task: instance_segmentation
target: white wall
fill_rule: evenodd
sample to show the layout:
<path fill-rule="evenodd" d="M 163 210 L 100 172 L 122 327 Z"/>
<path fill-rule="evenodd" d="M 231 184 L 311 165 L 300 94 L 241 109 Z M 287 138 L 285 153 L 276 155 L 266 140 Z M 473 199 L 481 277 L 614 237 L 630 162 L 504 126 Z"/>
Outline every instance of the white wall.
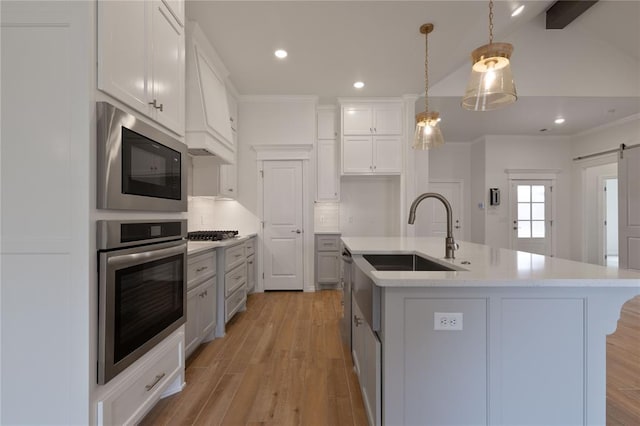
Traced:
<path fill-rule="evenodd" d="M 589 168 L 617 163 L 617 154 L 594 157 L 589 159 L 572 161 L 571 174 L 572 189 L 571 206 L 571 259 L 587 262 L 597 260 L 593 255 L 592 246 L 598 241 L 589 235 L 592 224 L 589 214 L 590 210 L 595 208 L 595 198 L 589 195 L 594 191 L 595 185 L 594 177 L 590 176 Z M 571 156 L 574 158 L 618 148 L 621 143 L 632 145 L 640 143 L 640 115 L 635 115 L 618 121 L 571 137 Z"/>
<path fill-rule="evenodd" d="M 255 145 L 285 145 L 308 144 L 314 145 L 316 129 L 316 113 L 315 109 L 317 101 L 316 97 L 302 96 L 281 97 L 257 96 L 247 97 L 241 96 L 239 104 L 238 159 L 238 201 L 252 213 L 258 215 L 259 210 L 257 204 L 258 192 L 257 187 L 258 179 L 256 153 L 251 147 Z M 315 195 L 315 179 L 304 187 Z M 315 168 L 310 174 L 315 177 Z"/>
<path fill-rule="evenodd" d="M 464 214 L 462 218 L 463 222 L 462 240 L 470 240 L 471 234 L 471 145 L 466 143 L 447 143 L 443 146 L 429 151 L 429 155 L 428 180 L 457 180 L 462 181 L 462 193 Z"/>
<path fill-rule="evenodd" d="M 189 197 L 188 208 L 188 231 L 207 230 L 238 230 L 241 235 L 245 235 L 258 232 L 259 228 L 259 219 L 239 202 L 235 200 L 218 200 L 214 198 L 204 197 Z"/>
<path fill-rule="evenodd" d="M 509 222 L 510 204 L 509 194 L 510 190 L 506 169 L 516 169 L 529 170 L 533 169 L 548 170 L 560 170 L 554 189 L 554 239 L 555 251 L 553 255 L 564 258 L 570 258 L 570 228 L 571 218 L 570 213 L 571 205 L 570 201 L 571 189 L 571 146 L 570 139 L 566 137 L 508 136 L 485 136 L 486 150 L 486 165 L 484 199 L 488 199 L 488 188 L 499 188 L 502 195 L 502 203 L 498 206 L 486 206 L 485 243 L 490 246 L 510 248 L 512 227 Z"/>
<path fill-rule="evenodd" d="M 387 177 L 365 176 L 342 176 L 341 184 L 340 223 L 343 236 L 400 236 L 400 176 Z"/>
<path fill-rule="evenodd" d="M 605 215 L 607 223 L 606 232 L 606 247 L 605 254 L 615 256 L 619 254 L 618 237 L 619 231 L 618 226 L 619 222 L 618 217 L 618 179 L 606 179 L 605 185 L 607 189 L 605 199 L 606 197 L 605 208 Z"/>
<path fill-rule="evenodd" d="M 484 192 L 486 187 L 485 180 L 486 166 L 485 162 L 486 152 L 486 143 L 484 138 L 471 144 L 470 161 L 470 177 L 471 181 L 470 188 L 470 218 L 471 234 L 470 241 L 481 244 L 485 244 L 485 227 L 486 207 L 488 195 Z"/>

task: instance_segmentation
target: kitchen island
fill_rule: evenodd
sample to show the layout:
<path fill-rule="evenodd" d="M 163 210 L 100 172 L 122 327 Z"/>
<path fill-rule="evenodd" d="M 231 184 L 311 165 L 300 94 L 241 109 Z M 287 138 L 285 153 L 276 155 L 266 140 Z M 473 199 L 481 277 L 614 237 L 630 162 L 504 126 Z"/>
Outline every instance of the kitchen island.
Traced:
<path fill-rule="evenodd" d="M 622 305 L 640 293 L 640 273 L 462 242 L 455 259 L 442 259 L 445 252 L 444 238 L 345 238 L 341 239 L 353 256 L 353 357 L 371 423 L 393 425 L 411 424 L 488 425 L 605 425 L 606 403 L 606 336 L 614 332 Z M 453 270 L 443 271 L 376 270 L 373 254 L 418 254 L 430 261 Z M 378 269 L 395 269 L 386 265 Z"/>

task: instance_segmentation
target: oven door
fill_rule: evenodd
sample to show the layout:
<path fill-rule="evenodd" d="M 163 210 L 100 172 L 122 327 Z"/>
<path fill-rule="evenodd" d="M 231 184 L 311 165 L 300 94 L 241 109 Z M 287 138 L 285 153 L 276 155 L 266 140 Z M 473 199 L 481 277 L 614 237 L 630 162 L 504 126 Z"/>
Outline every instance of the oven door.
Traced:
<path fill-rule="evenodd" d="M 115 209 L 175 212 L 187 211 L 187 179 L 186 172 L 187 150 L 186 145 L 129 114 L 105 102 L 99 102 L 97 106 L 98 122 L 98 188 L 97 207 L 103 209 Z"/>
<path fill-rule="evenodd" d="M 183 240 L 120 250 L 99 253 L 99 328 L 98 383 L 103 385 L 142 356 L 184 323 L 186 318 L 186 263 L 187 243 Z"/>

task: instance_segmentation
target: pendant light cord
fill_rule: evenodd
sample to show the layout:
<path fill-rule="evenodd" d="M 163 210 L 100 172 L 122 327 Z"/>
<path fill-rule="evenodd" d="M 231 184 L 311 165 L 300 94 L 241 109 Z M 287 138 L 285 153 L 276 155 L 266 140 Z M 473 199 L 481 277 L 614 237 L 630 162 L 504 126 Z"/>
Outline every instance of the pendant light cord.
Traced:
<path fill-rule="evenodd" d="M 490 0 L 489 3 L 489 44 L 492 44 L 493 40 L 493 15 L 494 17 L 493 10 L 493 0 Z"/>
<path fill-rule="evenodd" d="M 425 33 L 425 112 L 429 112 L 428 105 L 428 96 L 427 94 L 429 85 L 428 84 L 428 33 L 429 32 Z"/>

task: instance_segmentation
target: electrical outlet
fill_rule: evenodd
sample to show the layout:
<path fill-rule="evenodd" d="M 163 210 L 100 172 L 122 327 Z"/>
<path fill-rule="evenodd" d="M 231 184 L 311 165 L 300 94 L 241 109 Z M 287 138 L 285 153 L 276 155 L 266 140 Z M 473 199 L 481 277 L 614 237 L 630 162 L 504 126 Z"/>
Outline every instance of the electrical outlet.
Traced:
<path fill-rule="evenodd" d="M 434 312 L 434 330 L 443 330 L 447 331 L 451 330 L 458 331 L 463 330 L 463 313 L 448 313 Z"/>

